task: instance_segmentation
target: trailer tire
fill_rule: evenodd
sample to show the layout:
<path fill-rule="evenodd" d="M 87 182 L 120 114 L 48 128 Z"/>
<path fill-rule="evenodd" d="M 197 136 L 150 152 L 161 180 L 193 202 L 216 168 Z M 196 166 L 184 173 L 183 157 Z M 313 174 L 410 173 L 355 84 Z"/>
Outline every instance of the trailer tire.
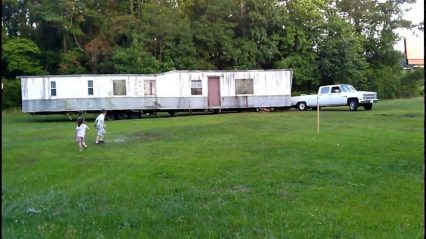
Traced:
<path fill-rule="evenodd" d="M 128 118 L 131 119 L 137 119 L 141 118 L 141 113 L 139 112 L 134 112 L 130 111 L 129 113 L 128 111 Z"/>
<path fill-rule="evenodd" d="M 113 112 L 107 112 L 105 117 L 107 121 L 111 121 L 115 119 L 115 113 Z"/>
<path fill-rule="evenodd" d="M 297 105 L 297 109 L 300 111 L 306 111 L 308 107 L 307 106 L 306 102 L 299 102 Z"/>
<path fill-rule="evenodd" d="M 351 111 L 357 111 L 358 105 L 358 100 L 356 99 L 350 99 L 349 102 L 349 107 Z"/>
<path fill-rule="evenodd" d="M 127 116 L 126 112 L 118 112 L 116 116 L 116 118 L 120 120 L 127 119 L 128 118 L 128 114 Z"/>

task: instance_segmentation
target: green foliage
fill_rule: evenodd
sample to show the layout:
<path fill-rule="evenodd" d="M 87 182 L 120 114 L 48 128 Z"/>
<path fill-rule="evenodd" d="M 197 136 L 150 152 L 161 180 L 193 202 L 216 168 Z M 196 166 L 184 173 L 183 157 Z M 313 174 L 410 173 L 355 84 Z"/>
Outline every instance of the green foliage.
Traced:
<path fill-rule="evenodd" d="M 39 61 L 40 55 L 40 50 L 36 44 L 32 41 L 28 39 L 22 38 L 14 38 L 9 40 L 3 45 L 2 54 L 2 60 L 4 60 L 7 66 L 6 68 L 9 73 L 20 74 L 35 75 L 44 74 L 45 72 L 43 71 Z"/>
<path fill-rule="evenodd" d="M 20 80 L 16 79 L 8 79 L 2 78 L 2 109 L 19 108 L 21 107 L 21 84 Z"/>
<path fill-rule="evenodd" d="M 358 34 L 352 30 L 352 26 L 343 21 L 336 16 L 329 20 L 329 22 L 326 26 L 325 36 L 321 40 L 318 47 L 319 69 L 322 75 L 322 80 L 323 84 L 346 83 L 356 85 L 358 81 L 363 79 L 363 71 L 366 66 L 366 62 L 363 56 L 362 40 Z"/>
<path fill-rule="evenodd" d="M 87 62 L 87 57 L 84 52 L 77 48 L 74 48 L 62 54 L 62 58 L 60 66 L 60 73 L 63 74 L 80 74 L 87 73 L 85 66 Z"/>
<path fill-rule="evenodd" d="M 312 83 L 312 87 L 319 87 L 320 74 L 319 70 L 317 66 L 317 61 L 314 53 L 308 54 L 303 55 L 295 55 L 289 56 L 276 64 L 277 68 L 284 68 L 293 70 L 293 81 L 292 83 L 294 91 L 301 88 L 305 88 Z"/>
<path fill-rule="evenodd" d="M 410 97 L 421 96 L 425 93 L 423 92 L 424 88 L 424 69 L 418 68 L 414 69 L 411 69 L 403 72 L 403 75 L 401 79 L 400 90 L 400 97 Z"/>
<path fill-rule="evenodd" d="M 368 72 L 367 78 L 371 84 L 362 88 L 367 90 L 370 86 L 372 90 L 376 90 L 380 99 L 406 98 L 420 96 L 423 94 L 422 85 L 424 88 L 424 69 L 414 69 L 401 71 L 397 68 L 388 66 L 373 70 Z"/>
<path fill-rule="evenodd" d="M 153 56 L 148 52 L 145 51 L 144 45 L 137 37 L 129 48 L 117 48 L 114 53 L 112 59 L 114 63 L 114 70 L 118 73 L 127 73 L 131 74 L 142 73 L 147 74 L 156 73 L 160 71 L 161 63 Z"/>
<path fill-rule="evenodd" d="M 378 99 L 393 99 L 399 97 L 399 91 L 401 75 L 401 71 L 389 66 L 383 66 L 383 67 L 370 71 L 367 75 L 367 77 L 371 83 L 372 90 L 375 90 L 378 94 Z"/>

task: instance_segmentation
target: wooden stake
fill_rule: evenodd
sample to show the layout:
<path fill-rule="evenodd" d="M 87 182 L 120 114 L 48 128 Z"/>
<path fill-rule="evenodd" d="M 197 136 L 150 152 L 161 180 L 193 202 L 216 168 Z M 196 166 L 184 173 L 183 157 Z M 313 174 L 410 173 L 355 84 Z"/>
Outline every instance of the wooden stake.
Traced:
<path fill-rule="evenodd" d="M 317 131 L 318 135 L 320 131 L 320 112 L 319 101 L 319 97 L 317 94 Z"/>

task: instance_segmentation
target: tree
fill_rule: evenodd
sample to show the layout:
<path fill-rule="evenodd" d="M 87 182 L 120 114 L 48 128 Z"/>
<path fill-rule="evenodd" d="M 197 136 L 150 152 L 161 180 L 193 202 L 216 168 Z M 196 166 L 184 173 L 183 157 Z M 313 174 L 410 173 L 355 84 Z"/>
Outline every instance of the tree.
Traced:
<path fill-rule="evenodd" d="M 34 75 L 41 74 L 45 74 L 40 64 L 40 50 L 36 44 L 32 41 L 28 39 L 22 38 L 12 38 L 5 43 L 3 46 L 2 62 L 6 65 L 7 72 L 9 77 L 15 76 L 21 74 Z"/>
<path fill-rule="evenodd" d="M 61 57 L 60 69 L 59 70 L 60 74 L 79 74 L 88 73 L 85 66 L 87 63 L 87 57 L 84 51 L 82 51 L 78 48 L 73 48 L 62 54 Z"/>
<path fill-rule="evenodd" d="M 322 84 L 347 83 L 356 85 L 361 83 L 363 79 L 363 71 L 366 67 L 366 62 L 363 56 L 362 38 L 356 33 L 351 25 L 343 21 L 336 15 L 330 17 L 329 21 L 325 26 L 325 32 L 318 46 L 319 69 L 322 76 Z"/>
<path fill-rule="evenodd" d="M 138 74 L 147 74 L 158 73 L 161 67 L 161 62 L 156 59 L 155 57 L 145 50 L 145 47 L 142 41 L 137 37 L 135 37 L 132 44 L 129 48 L 117 48 L 114 53 L 112 58 L 114 66 L 114 70 L 118 73 Z"/>

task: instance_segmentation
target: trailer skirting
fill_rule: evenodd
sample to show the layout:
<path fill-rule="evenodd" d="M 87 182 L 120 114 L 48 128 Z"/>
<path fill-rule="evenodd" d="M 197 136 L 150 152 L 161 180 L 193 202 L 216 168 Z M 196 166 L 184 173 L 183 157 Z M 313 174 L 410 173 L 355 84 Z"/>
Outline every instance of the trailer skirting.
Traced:
<path fill-rule="evenodd" d="M 23 100 L 22 105 L 22 111 L 26 113 L 55 112 L 97 111 L 102 109 L 111 110 L 170 110 L 181 111 L 203 109 L 242 109 L 249 108 L 272 107 L 291 107 L 291 95 L 263 96 L 243 96 L 229 96 L 221 97 L 220 105 L 208 105 L 208 97 L 128 97 L 94 98 L 49 99 L 39 100 Z"/>

